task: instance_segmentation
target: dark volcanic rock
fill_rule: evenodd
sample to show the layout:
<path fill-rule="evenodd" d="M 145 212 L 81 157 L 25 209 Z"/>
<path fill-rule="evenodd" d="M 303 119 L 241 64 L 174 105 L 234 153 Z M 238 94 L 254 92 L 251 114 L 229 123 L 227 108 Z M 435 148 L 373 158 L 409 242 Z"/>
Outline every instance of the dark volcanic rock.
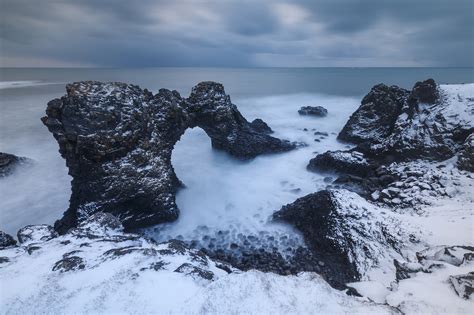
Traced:
<path fill-rule="evenodd" d="M 338 139 L 358 143 L 369 141 L 381 141 L 386 137 L 391 134 L 397 119 L 409 95 L 410 91 L 394 86 L 389 87 L 383 84 L 380 84 L 373 87 L 369 93 L 364 97 L 359 108 L 353 113 L 346 124 L 338 135 Z"/>
<path fill-rule="evenodd" d="M 15 246 L 17 242 L 12 236 L 2 231 L 0 231 L 0 249 L 7 248 L 5 247 Z"/>
<path fill-rule="evenodd" d="M 302 106 L 298 111 L 299 114 L 302 115 L 307 115 L 312 116 L 323 117 L 327 116 L 328 112 L 327 109 L 321 106 Z"/>
<path fill-rule="evenodd" d="M 254 130 L 257 132 L 259 132 L 269 134 L 273 133 L 273 131 L 262 119 L 256 118 L 258 119 L 254 119 L 250 124 L 253 130 Z"/>
<path fill-rule="evenodd" d="M 432 79 L 426 79 L 428 80 L 416 82 L 413 88 L 409 98 L 409 103 L 423 103 L 432 104 L 436 103 L 439 97 L 438 89 L 436 82 Z"/>
<path fill-rule="evenodd" d="M 395 162 L 405 162 L 420 159 L 441 161 L 453 157 L 456 153 L 459 157 L 458 168 L 472 171 L 474 167 L 473 136 L 473 114 L 474 98 L 464 93 L 456 93 L 457 87 L 437 86 L 433 79 L 417 82 L 411 92 L 395 86 L 375 85 L 363 100 L 361 105 L 348 121 L 339 135 L 339 139 L 355 142 L 359 145 L 352 150 L 328 152 L 318 155 L 309 162 L 308 169 L 314 171 L 333 171 L 344 174 L 334 182 L 336 188 L 345 188 L 378 201 L 389 201 L 396 205 L 413 203 L 414 199 L 404 193 L 400 197 L 387 195 L 386 188 L 399 178 L 396 174 L 376 171 Z M 398 187 L 388 187 L 394 191 Z M 435 194 L 444 194 L 438 190 Z"/>
<path fill-rule="evenodd" d="M 306 241 L 318 258 L 326 264 L 330 268 L 332 273 L 337 274 L 340 281 L 343 283 L 357 280 L 358 276 L 357 269 L 354 263 L 350 261 L 347 251 L 338 241 L 333 238 L 333 230 L 338 221 L 334 217 L 336 204 L 333 201 L 333 197 L 330 191 L 324 190 L 298 199 L 291 204 L 285 206 L 273 215 L 274 220 L 279 221 L 285 221 L 293 225 L 302 232 Z"/>
<path fill-rule="evenodd" d="M 356 142 L 361 144 L 358 149 L 370 157 L 388 162 L 397 161 L 404 161 L 417 159 L 444 160 L 453 156 L 460 148 L 468 135 L 472 133 L 472 111 L 467 110 L 473 100 L 469 98 L 464 99 L 457 94 L 457 99 L 453 100 L 454 95 L 444 95 L 432 78 L 422 82 L 417 82 L 410 94 L 406 91 L 397 87 L 375 86 L 372 90 L 364 99 L 361 106 L 351 117 L 339 135 L 339 139 Z M 461 114 L 453 107 L 452 103 L 463 102 L 466 106 L 466 113 Z"/>
<path fill-rule="evenodd" d="M 113 213 L 127 230 L 175 220 L 179 212 L 175 202 L 175 194 L 181 185 L 171 164 L 171 154 L 173 147 L 187 128 L 200 127 L 209 135 L 214 148 L 222 149 L 239 158 L 252 158 L 260 154 L 288 151 L 295 148 L 295 144 L 269 136 L 268 131 L 262 132 L 263 124 L 258 122 L 251 124 L 242 116 L 225 92 L 222 85 L 214 82 L 203 82 L 194 87 L 188 99 L 182 98 L 178 92 L 162 89 L 155 95 L 134 85 L 88 81 L 66 85 L 67 95 L 49 102 L 43 122 L 53 134 L 59 145 L 61 155 L 65 158 L 72 179 L 72 193 L 69 207 L 62 219 L 56 222 L 55 229 L 62 234 L 80 221 L 99 211 Z"/>
<path fill-rule="evenodd" d="M 19 157 L 11 154 L 5 153 L 0 152 L 0 178 L 10 175 L 15 169 L 18 165 L 24 164 L 30 162 L 32 161 L 24 157 Z"/>
<path fill-rule="evenodd" d="M 395 218 L 379 217 L 378 210 L 373 208 L 360 197 L 343 189 L 331 189 L 313 193 L 298 199 L 291 204 L 286 205 L 272 215 L 274 220 L 288 222 L 301 231 L 313 257 L 319 261 L 319 265 L 324 267 L 319 271 L 323 276 L 332 277 L 335 283 L 343 284 L 360 279 L 374 265 L 380 261 L 390 259 L 382 253 L 397 252 L 403 243 L 402 239 L 408 236 L 399 234 L 392 228 L 400 223 Z"/>
<path fill-rule="evenodd" d="M 311 159 L 307 167 L 310 171 L 338 171 L 336 172 L 351 174 L 359 176 L 367 176 L 373 173 L 378 166 L 378 164 L 370 159 L 366 159 L 363 154 L 357 151 L 328 151 L 315 157 L 316 158 Z"/>

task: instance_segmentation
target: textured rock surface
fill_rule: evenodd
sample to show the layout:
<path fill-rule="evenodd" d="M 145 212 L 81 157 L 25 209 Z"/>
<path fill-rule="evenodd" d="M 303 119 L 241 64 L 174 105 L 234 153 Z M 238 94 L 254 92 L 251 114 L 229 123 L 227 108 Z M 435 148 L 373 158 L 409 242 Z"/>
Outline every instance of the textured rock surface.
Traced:
<path fill-rule="evenodd" d="M 11 154 L 5 153 L 0 152 L 0 178 L 10 175 L 15 169 L 18 165 L 24 164 L 30 162 L 32 161 L 24 157 L 19 157 Z"/>
<path fill-rule="evenodd" d="M 369 141 L 381 141 L 386 137 L 391 134 L 397 119 L 409 95 L 409 91 L 395 86 L 388 86 L 380 84 L 373 87 L 369 93 L 364 97 L 359 108 L 353 113 L 339 134 L 337 139 L 358 143 Z"/>
<path fill-rule="evenodd" d="M 73 178 L 70 205 L 63 218 L 55 223 L 55 229 L 62 234 L 92 214 L 100 211 L 112 213 L 122 222 L 126 230 L 176 220 L 179 212 L 175 202 L 175 195 L 181 184 L 176 175 L 171 164 L 171 154 L 173 147 L 187 128 L 200 127 L 210 136 L 213 147 L 224 150 L 239 158 L 251 158 L 261 154 L 287 151 L 295 148 L 295 144 L 269 136 L 269 130 L 260 122 L 249 123 L 231 102 L 222 85 L 214 82 L 203 82 L 194 87 L 189 98 L 183 98 L 175 91 L 162 89 L 155 95 L 134 85 L 119 83 L 106 83 L 87 81 L 66 85 L 67 95 L 49 102 L 43 122 L 58 141 L 61 155 L 65 158 L 70 174 Z"/>
<path fill-rule="evenodd" d="M 363 154 L 357 151 L 328 151 L 315 157 L 316 158 L 311 159 L 307 167 L 310 171 L 334 171 L 361 176 L 367 176 L 373 173 L 378 166 L 376 162 L 366 159 Z"/>
<path fill-rule="evenodd" d="M 436 168 L 422 161 L 442 161 L 458 155 L 458 168 L 472 172 L 474 161 L 473 147 L 474 97 L 474 84 L 437 86 L 432 79 L 417 82 L 411 92 L 392 86 L 376 85 L 364 99 L 361 106 L 350 118 L 338 138 L 359 143 L 357 147 L 344 151 L 329 151 L 318 155 L 309 162 L 308 169 L 312 171 L 334 171 L 342 175 L 334 181 L 332 187 L 348 189 L 374 201 L 399 208 L 413 208 L 417 210 L 420 205 L 427 204 L 432 197 L 455 195 L 458 173 L 446 164 L 437 164 Z"/>
<path fill-rule="evenodd" d="M 10 235 L 2 231 L 0 231 L 0 249 L 16 245 L 17 241 Z"/>
<path fill-rule="evenodd" d="M 442 160 L 450 158 L 461 148 L 466 139 L 473 131 L 474 113 L 472 109 L 474 105 L 474 92 L 471 85 L 446 86 L 440 86 L 433 90 L 431 80 L 416 84 L 407 102 L 403 107 L 401 113 L 398 117 L 392 132 L 387 138 L 378 143 L 373 142 L 367 145 L 366 153 L 387 161 L 395 160 L 404 161 L 417 159 Z"/>
<path fill-rule="evenodd" d="M 312 116 L 323 117 L 327 116 L 328 112 L 329 111 L 325 108 L 321 106 L 302 106 L 298 111 L 299 114 L 302 115 L 307 115 Z"/>
<path fill-rule="evenodd" d="M 384 260 L 392 260 L 385 254 L 392 251 L 395 256 L 401 241 L 401 234 L 391 230 L 390 226 L 394 226 L 394 218 L 388 216 L 381 218 L 377 212 L 379 211 L 351 192 L 342 189 L 340 190 L 323 190 L 300 198 L 291 204 L 285 206 L 273 215 L 274 220 L 287 222 L 293 225 L 302 232 L 305 239 L 313 254 L 329 268 L 329 273 L 336 276 L 337 280 L 342 283 L 363 279 L 367 271 L 374 265 Z"/>
<path fill-rule="evenodd" d="M 361 144 L 360 150 L 372 157 L 389 162 L 396 160 L 409 160 L 421 158 L 436 160 L 442 160 L 452 157 L 460 148 L 468 136 L 473 130 L 473 119 L 474 93 L 471 85 L 439 86 L 431 79 L 421 82 L 417 82 L 411 92 L 394 86 L 390 87 L 383 85 L 376 85 L 363 100 L 361 106 L 350 118 L 339 135 L 339 139 Z"/>

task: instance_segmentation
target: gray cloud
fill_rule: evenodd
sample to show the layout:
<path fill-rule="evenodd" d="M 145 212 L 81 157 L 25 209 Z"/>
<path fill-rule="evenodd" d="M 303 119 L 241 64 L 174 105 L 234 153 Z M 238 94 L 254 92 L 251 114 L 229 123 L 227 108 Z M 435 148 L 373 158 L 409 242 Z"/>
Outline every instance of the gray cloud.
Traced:
<path fill-rule="evenodd" d="M 124 0 L 41 0 L 2 0 L 0 9 L 1 66 L 24 66 L 75 65 L 125 67 L 166 66 L 376 66 L 474 66 L 474 3 L 470 0 L 421 0 L 415 1 L 339 0 L 251 1 L 185 0 L 169 1 L 143 0 L 138 3 Z"/>

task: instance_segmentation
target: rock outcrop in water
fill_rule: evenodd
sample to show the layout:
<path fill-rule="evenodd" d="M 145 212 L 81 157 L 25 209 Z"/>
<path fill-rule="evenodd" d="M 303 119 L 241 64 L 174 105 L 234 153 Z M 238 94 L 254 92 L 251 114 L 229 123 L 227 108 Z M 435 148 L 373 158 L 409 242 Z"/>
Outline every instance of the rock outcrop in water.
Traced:
<path fill-rule="evenodd" d="M 94 213 L 101 211 L 113 213 L 123 224 L 127 230 L 175 220 L 179 212 L 175 202 L 175 195 L 181 184 L 171 164 L 171 151 L 187 128 L 200 127 L 208 134 L 214 148 L 223 150 L 239 158 L 248 159 L 261 154 L 289 151 L 295 148 L 295 144 L 269 136 L 270 128 L 262 121 L 248 122 L 231 102 L 222 85 L 214 82 L 203 82 L 194 87 L 189 98 L 182 98 L 178 92 L 162 89 L 155 95 L 134 85 L 119 83 L 106 83 L 87 81 L 66 85 L 67 94 L 61 98 L 50 101 L 42 121 L 57 140 L 61 155 L 65 158 L 69 173 L 73 177 L 70 205 L 63 218 L 55 223 L 55 228 L 58 232 L 63 233 Z"/>
<path fill-rule="evenodd" d="M 17 166 L 31 162 L 32 161 L 27 158 L 23 157 L 19 157 L 12 154 L 4 153 L 0 152 L 0 178 L 7 176 L 13 173 Z"/>
<path fill-rule="evenodd" d="M 298 111 L 299 114 L 302 115 L 314 116 L 319 117 L 323 117 L 327 116 L 328 112 L 329 111 L 325 108 L 321 106 L 302 106 Z"/>

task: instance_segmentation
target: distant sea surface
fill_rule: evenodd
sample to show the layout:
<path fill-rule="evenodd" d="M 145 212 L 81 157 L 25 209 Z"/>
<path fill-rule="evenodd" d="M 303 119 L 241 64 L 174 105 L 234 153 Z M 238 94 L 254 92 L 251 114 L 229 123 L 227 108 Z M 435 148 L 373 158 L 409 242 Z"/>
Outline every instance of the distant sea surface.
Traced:
<path fill-rule="evenodd" d="M 228 93 L 234 97 L 244 97 L 262 95 L 289 94 L 298 93 L 318 93 L 348 96 L 356 96 L 365 94 L 376 83 L 395 84 L 405 88 L 411 88 L 416 81 L 431 78 L 435 79 L 438 83 L 463 83 L 474 82 L 474 68 L 468 68 L 248 68 L 143 68 L 135 69 L 87 68 L 2 68 L 0 72 L 0 81 L 32 81 L 36 83 L 49 85 L 39 85 L 27 90 L 2 92 L 1 98 L 17 94 L 50 93 L 62 94 L 65 83 L 86 80 L 109 81 L 117 81 L 135 84 L 153 91 L 163 88 L 174 89 L 185 95 L 189 93 L 190 88 L 198 82 L 207 80 L 216 81 L 223 83 Z"/>
<path fill-rule="evenodd" d="M 243 163 L 222 152 L 212 150 L 209 139 L 203 131 L 197 128 L 187 131 L 173 151 L 173 164 L 179 177 L 187 186 L 177 194 L 177 203 L 182 211 L 178 222 L 149 230 L 157 239 L 164 240 L 171 237 L 178 237 L 186 240 L 199 239 L 206 233 L 210 235 L 221 229 L 228 230 L 230 236 L 240 233 L 255 234 L 262 231 L 280 234 L 288 233 L 286 228 L 274 226 L 268 222 L 269 216 L 283 205 L 309 193 L 322 189 L 326 185 L 324 178 L 332 175 L 311 173 L 306 170 L 307 163 L 315 154 L 330 150 L 347 148 L 348 144 L 337 142 L 336 136 L 350 115 L 359 105 L 362 98 L 373 85 L 380 83 L 411 88 L 416 81 L 432 78 L 441 83 L 474 83 L 474 68 L 265 68 L 261 69 L 197 68 L 90 69 L 86 68 L 64 69 L 60 68 L 0 68 L 0 151 L 28 157 L 34 160 L 33 166 L 20 169 L 15 175 L 0 179 L 0 229 L 12 233 L 26 224 L 53 223 L 67 207 L 70 194 L 70 180 L 64 160 L 59 156 L 57 143 L 41 122 L 48 101 L 64 95 L 66 83 L 84 80 L 117 81 L 135 84 L 155 92 L 161 88 L 174 89 L 186 97 L 197 82 L 211 80 L 223 83 L 232 100 L 247 119 L 262 118 L 275 130 L 275 136 L 293 141 L 305 141 L 309 146 L 287 153 L 259 157 L 249 162 Z M 329 115 L 324 118 L 301 117 L 296 111 L 304 105 L 322 105 L 328 109 Z M 330 136 L 322 138 L 314 136 L 314 131 L 327 132 Z"/>

